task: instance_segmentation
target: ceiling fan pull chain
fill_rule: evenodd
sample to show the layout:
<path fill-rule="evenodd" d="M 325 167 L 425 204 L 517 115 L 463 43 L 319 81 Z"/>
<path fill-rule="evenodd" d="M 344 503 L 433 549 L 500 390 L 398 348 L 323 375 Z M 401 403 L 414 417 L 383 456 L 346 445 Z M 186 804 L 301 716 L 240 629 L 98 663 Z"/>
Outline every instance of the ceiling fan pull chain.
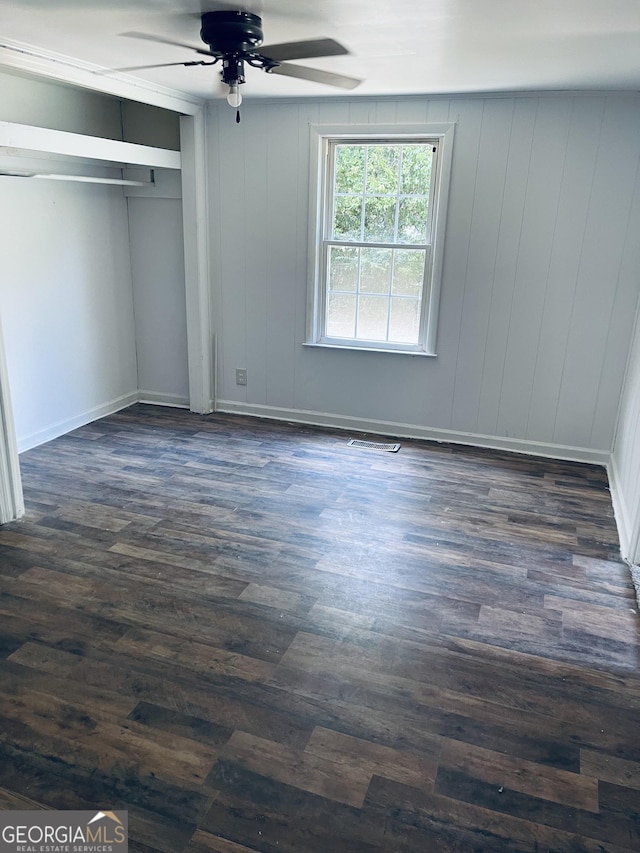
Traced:
<path fill-rule="evenodd" d="M 241 119 L 240 115 L 240 111 L 239 108 L 236 112 L 236 120 L 235 118 L 236 123 L 240 123 Z"/>

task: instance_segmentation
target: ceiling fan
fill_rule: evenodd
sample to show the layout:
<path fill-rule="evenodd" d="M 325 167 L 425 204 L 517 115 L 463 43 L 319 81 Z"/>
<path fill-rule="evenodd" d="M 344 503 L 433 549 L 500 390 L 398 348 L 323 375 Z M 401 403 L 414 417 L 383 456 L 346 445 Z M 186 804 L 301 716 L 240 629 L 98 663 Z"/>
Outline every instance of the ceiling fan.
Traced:
<path fill-rule="evenodd" d="M 269 73 L 298 78 L 346 89 L 353 89 L 363 81 L 356 78 L 323 70 L 292 64 L 288 60 L 345 55 L 349 53 L 345 47 L 333 39 L 324 38 L 262 46 L 263 40 L 262 20 L 260 16 L 244 11 L 206 11 L 201 17 L 201 37 L 208 49 L 194 47 L 167 39 L 140 33 L 128 33 L 127 35 L 186 48 L 214 59 L 167 63 L 161 67 L 172 65 L 212 65 L 222 62 L 221 80 L 229 87 L 227 98 L 229 105 L 237 109 L 243 100 L 238 86 L 245 83 L 245 63 Z M 235 118 L 239 122 L 239 112 Z"/>

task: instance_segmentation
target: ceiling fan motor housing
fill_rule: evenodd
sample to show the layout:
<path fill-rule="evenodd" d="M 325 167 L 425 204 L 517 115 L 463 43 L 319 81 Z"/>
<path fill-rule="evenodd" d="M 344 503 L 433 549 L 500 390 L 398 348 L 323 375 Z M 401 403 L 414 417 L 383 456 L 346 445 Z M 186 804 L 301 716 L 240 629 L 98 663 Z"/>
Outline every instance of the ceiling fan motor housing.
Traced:
<path fill-rule="evenodd" d="M 260 17 L 243 11 L 211 11 L 203 14 L 201 20 L 201 37 L 214 54 L 244 54 L 253 52 L 263 43 L 262 21 Z"/>

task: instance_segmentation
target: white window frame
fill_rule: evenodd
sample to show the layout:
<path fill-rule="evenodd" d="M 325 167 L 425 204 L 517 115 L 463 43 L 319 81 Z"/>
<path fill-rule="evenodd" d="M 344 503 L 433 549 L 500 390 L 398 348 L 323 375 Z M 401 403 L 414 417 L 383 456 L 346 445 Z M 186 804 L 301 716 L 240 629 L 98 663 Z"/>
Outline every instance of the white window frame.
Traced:
<path fill-rule="evenodd" d="M 440 296 L 446 217 L 453 149 L 454 123 L 430 123 L 417 125 L 311 125 L 311 135 L 309 249 L 309 279 L 307 313 L 307 334 L 306 345 L 361 351 L 371 351 L 436 356 L 437 315 Z M 389 342 L 373 342 L 351 339 L 329 338 L 324 335 L 326 294 L 325 244 L 329 239 L 328 234 L 332 213 L 330 209 L 332 166 L 329 155 L 332 144 L 341 142 L 360 144 L 387 142 L 391 144 L 432 143 L 437 149 L 435 170 L 432 174 L 432 196 L 429 214 L 431 226 L 431 240 L 427 250 L 421 308 L 419 343 L 414 345 Z"/>

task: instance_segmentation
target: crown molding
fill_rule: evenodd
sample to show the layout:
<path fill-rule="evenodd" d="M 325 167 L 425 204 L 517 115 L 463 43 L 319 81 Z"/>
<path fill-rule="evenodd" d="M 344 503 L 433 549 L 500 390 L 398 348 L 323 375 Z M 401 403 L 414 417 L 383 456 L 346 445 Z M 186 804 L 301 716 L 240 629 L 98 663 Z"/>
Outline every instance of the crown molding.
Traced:
<path fill-rule="evenodd" d="M 148 104 L 183 114 L 196 115 L 204 104 L 203 100 L 169 88 L 163 87 L 130 75 L 112 71 L 101 66 L 31 45 L 5 38 L 0 41 L 0 71 L 7 69 L 41 77 L 116 97 Z"/>

